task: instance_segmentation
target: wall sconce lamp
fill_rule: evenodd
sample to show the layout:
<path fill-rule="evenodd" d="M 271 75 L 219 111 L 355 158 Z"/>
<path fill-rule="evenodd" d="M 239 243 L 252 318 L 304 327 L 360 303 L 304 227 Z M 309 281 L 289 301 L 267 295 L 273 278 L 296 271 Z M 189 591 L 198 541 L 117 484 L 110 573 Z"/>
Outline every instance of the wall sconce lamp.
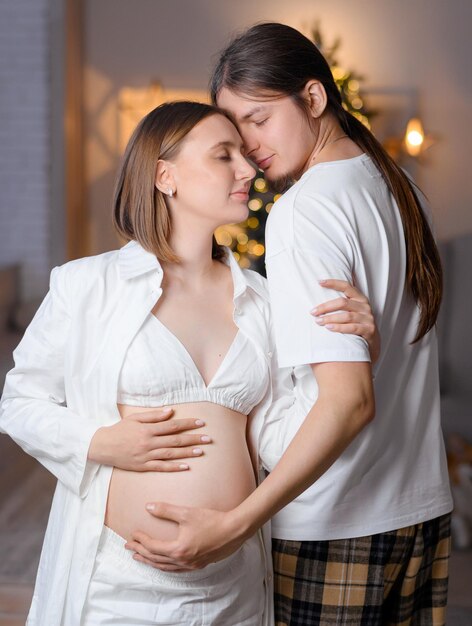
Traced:
<path fill-rule="evenodd" d="M 431 134 L 425 132 L 421 121 L 417 116 L 409 120 L 406 129 L 402 144 L 402 150 L 412 157 L 421 160 L 428 149 L 437 142 L 439 136 Z"/>
<path fill-rule="evenodd" d="M 418 94 L 416 88 L 378 87 L 365 90 L 371 110 L 375 113 L 372 117 L 372 130 L 391 157 L 399 164 L 404 167 L 411 168 L 419 164 L 428 164 L 428 149 L 440 140 L 440 136 L 427 132 L 418 113 L 421 107 Z"/>
<path fill-rule="evenodd" d="M 408 122 L 404 134 L 389 136 L 382 142 L 384 147 L 390 155 L 395 160 L 399 163 L 402 164 L 406 158 L 410 157 L 414 160 L 424 162 L 424 154 L 428 148 L 436 142 L 436 136 L 426 133 L 419 117 L 413 117 Z"/>
<path fill-rule="evenodd" d="M 419 118 L 412 118 L 408 122 L 404 138 L 404 147 L 410 156 L 415 157 L 419 156 L 424 148 L 425 136 L 423 126 Z"/>

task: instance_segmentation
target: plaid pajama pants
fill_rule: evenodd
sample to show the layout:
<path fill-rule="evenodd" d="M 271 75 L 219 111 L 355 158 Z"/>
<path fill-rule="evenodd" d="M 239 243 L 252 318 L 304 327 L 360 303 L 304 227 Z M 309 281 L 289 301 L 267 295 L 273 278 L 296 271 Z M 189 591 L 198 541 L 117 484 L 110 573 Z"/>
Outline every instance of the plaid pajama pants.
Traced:
<path fill-rule="evenodd" d="M 450 547 L 450 514 L 429 521 L 395 531 L 355 539 L 323 541 L 307 541 L 273 540 L 273 554 L 275 581 L 275 626 L 444 626 L 447 596 L 448 566 Z"/>

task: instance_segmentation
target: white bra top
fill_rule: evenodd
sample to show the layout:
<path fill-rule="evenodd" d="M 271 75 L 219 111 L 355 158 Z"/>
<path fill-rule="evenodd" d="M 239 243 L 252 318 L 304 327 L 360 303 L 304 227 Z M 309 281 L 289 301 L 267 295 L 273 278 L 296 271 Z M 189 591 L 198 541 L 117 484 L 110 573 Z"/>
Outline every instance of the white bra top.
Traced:
<path fill-rule="evenodd" d="M 181 342 L 163 323 L 150 313 L 128 349 L 119 378 L 117 403 L 135 406 L 152 407 L 191 402 L 205 401 L 214 403 L 247 415 L 262 399 L 269 383 L 269 366 L 263 355 L 239 329 L 229 349 L 210 383 L 206 385 L 190 354 Z"/>

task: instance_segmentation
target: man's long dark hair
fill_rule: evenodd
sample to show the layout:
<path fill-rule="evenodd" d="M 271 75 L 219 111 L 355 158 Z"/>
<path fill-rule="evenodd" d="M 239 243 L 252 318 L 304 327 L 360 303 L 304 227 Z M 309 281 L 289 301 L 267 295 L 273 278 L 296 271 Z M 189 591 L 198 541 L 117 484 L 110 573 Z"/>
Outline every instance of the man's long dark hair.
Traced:
<path fill-rule="evenodd" d="M 403 225 L 407 253 L 406 282 L 420 310 L 420 319 L 414 342 L 419 341 L 436 323 L 442 296 L 442 269 L 437 246 L 413 185 L 400 167 L 394 162 L 371 132 L 357 119 L 343 108 L 341 95 L 334 80 L 328 63 L 312 41 L 293 28 L 279 23 L 262 23 L 254 26 L 233 40 L 221 54 L 210 81 L 210 89 L 212 100 L 215 105 L 220 91 L 224 86 L 234 92 L 258 97 L 263 91 L 290 96 L 305 111 L 307 106 L 301 95 L 306 83 L 312 79 L 318 80 L 324 87 L 328 98 L 327 110 L 333 114 L 343 130 L 363 151 L 369 155 L 381 173 L 399 208 Z"/>

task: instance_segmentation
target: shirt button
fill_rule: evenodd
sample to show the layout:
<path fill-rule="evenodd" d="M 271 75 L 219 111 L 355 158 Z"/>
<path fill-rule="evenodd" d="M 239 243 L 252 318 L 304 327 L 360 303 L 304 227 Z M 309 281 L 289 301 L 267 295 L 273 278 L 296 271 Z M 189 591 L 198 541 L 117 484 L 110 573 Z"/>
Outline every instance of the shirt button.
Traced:
<path fill-rule="evenodd" d="M 236 308 L 235 310 L 235 314 L 238 315 L 242 315 L 242 310 L 240 308 Z"/>
<path fill-rule="evenodd" d="M 274 355 L 273 354 L 270 350 L 268 353 L 269 358 L 270 358 Z"/>

